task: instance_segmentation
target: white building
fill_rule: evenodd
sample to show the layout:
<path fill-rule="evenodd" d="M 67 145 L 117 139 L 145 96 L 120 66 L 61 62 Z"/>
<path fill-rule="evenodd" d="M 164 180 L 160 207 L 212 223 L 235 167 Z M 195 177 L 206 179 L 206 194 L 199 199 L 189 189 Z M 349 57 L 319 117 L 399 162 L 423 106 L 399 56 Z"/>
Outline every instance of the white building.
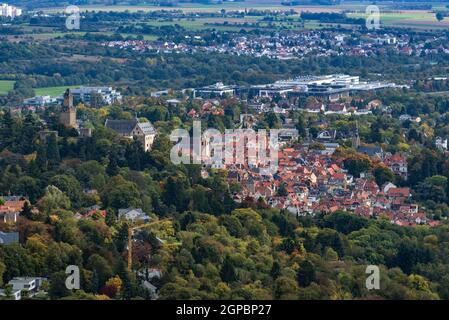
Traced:
<path fill-rule="evenodd" d="M 101 97 L 102 101 L 99 102 L 102 104 L 108 104 L 108 105 L 121 102 L 122 98 L 121 93 L 117 91 L 111 87 L 84 87 L 82 86 L 79 88 L 70 89 L 70 93 L 73 95 L 73 99 L 76 101 L 85 103 L 92 104 L 92 98 L 96 95 Z"/>
<path fill-rule="evenodd" d="M 440 138 L 442 137 L 437 137 L 435 141 L 435 144 L 437 148 L 443 151 L 447 151 L 448 149 L 448 140 L 446 139 Z"/>
<path fill-rule="evenodd" d="M 4 4 L 0 4 L 0 16 L 14 18 L 19 16 L 22 15 L 22 9 L 3 3 Z"/>
<path fill-rule="evenodd" d="M 150 218 L 142 209 L 138 208 L 127 208 L 125 209 L 119 209 L 118 212 L 118 216 L 120 219 L 123 218 L 132 222 L 141 221 L 147 222 L 151 219 Z"/>
<path fill-rule="evenodd" d="M 21 290 L 16 290 L 12 289 L 11 295 L 13 296 L 14 300 L 21 300 Z M 0 297 L 5 297 L 6 295 L 5 291 L 4 289 L 0 289 Z"/>
<path fill-rule="evenodd" d="M 47 105 L 55 103 L 57 103 L 57 99 L 55 98 L 53 98 L 48 95 L 44 96 L 36 96 L 32 98 L 24 99 L 23 104 L 27 106 L 37 106 L 41 107 Z"/>
<path fill-rule="evenodd" d="M 221 96 L 222 98 L 225 94 L 231 97 L 235 94 L 235 91 L 234 86 L 227 86 L 220 82 L 219 82 L 212 85 L 203 87 L 201 88 L 194 89 L 193 94 L 193 98 L 200 97 L 205 98 Z"/>

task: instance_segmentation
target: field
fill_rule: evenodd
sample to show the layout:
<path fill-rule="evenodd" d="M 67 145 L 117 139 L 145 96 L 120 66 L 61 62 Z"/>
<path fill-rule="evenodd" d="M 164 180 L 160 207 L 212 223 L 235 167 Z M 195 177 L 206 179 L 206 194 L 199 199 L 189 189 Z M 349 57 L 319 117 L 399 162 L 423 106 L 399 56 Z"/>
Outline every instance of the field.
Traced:
<path fill-rule="evenodd" d="M 48 40 L 57 38 L 62 37 L 66 35 L 71 35 L 84 36 L 87 32 L 75 32 L 72 31 L 68 32 L 60 32 L 32 33 L 28 33 L 21 35 L 8 36 L 9 41 L 15 41 L 17 42 L 22 40 L 25 38 L 32 38 L 35 40 Z M 143 35 L 144 40 L 157 40 L 158 38 L 157 36 L 149 35 Z M 91 32 L 91 34 L 112 35 L 112 32 Z M 121 33 L 122 37 L 135 36 L 137 35 Z"/>
<path fill-rule="evenodd" d="M 180 3 L 176 6 L 172 7 L 164 7 L 152 5 L 136 5 L 132 6 L 120 5 L 101 5 L 79 6 L 81 11 L 116 11 L 120 12 L 127 11 L 133 12 L 140 11 L 146 12 L 160 10 L 181 10 L 185 12 L 218 12 L 223 9 L 229 11 L 254 9 L 263 10 L 277 10 L 284 11 L 295 10 L 299 15 L 301 11 L 320 12 L 345 12 L 351 17 L 357 18 L 366 17 L 365 12 L 366 6 L 371 3 L 365 2 L 343 1 L 340 5 L 330 6 L 309 5 L 287 6 L 280 5 L 281 1 L 271 0 L 247 0 L 243 2 L 229 2 L 217 4 Z M 440 22 L 436 20 L 434 12 L 425 10 L 391 10 L 391 2 L 387 2 L 378 4 L 380 11 L 381 24 L 390 27 L 403 27 L 419 29 L 449 28 L 449 17 Z M 149 24 L 156 25 L 178 24 L 189 30 L 196 30 L 206 28 L 205 23 L 222 23 L 218 17 L 214 19 L 206 19 L 163 21 L 150 21 Z M 449 2 L 435 2 L 431 4 L 435 10 L 447 11 L 447 6 Z M 241 29 L 241 26 L 234 26 L 230 23 L 226 26 L 213 26 L 217 29 L 224 30 L 234 30 L 237 28 Z M 248 23 L 257 21 L 258 17 L 251 16 L 240 19 L 239 23 L 249 22 Z M 65 9 L 61 7 L 59 8 L 43 8 L 42 11 L 53 12 L 61 12 Z M 315 28 L 318 26 L 313 23 L 306 23 L 305 28 Z M 285 27 L 286 23 L 275 22 L 276 27 L 281 26 Z M 289 28 L 296 28 L 296 24 L 290 24 Z M 413 2 L 418 5 L 421 2 Z M 251 29 L 249 25 L 246 29 Z"/>
<path fill-rule="evenodd" d="M 380 11 L 380 19 L 381 25 L 392 27 L 403 27 L 421 29 L 448 28 L 449 26 L 449 18 L 446 17 L 443 21 L 438 21 L 435 16 L 435 13 L 430 11 L 420 10 L 411 10 L 407 11 L 385 12 Z M 361 18 L 367 17 L 365 13 L 357 12 L 352 13 L 348 13 L 348 17 Z"/>
<path fill-rule="evenodd" d="M 0 80 L 0 95 L 4 95 L 8 93 L 11 89 L 12 91 L 15 81 L 5 80 Z"/>
<path fill-rule="evenodd" d="M 79 86 L 80 85 L 76 86 L 66 86 L 50 87 L 36 88 L 34 89 L 36 96 L 43 96 L 48 95 L 53 97 L 57 96 L 62 95 L 67 88 L 78 88 Z"/>

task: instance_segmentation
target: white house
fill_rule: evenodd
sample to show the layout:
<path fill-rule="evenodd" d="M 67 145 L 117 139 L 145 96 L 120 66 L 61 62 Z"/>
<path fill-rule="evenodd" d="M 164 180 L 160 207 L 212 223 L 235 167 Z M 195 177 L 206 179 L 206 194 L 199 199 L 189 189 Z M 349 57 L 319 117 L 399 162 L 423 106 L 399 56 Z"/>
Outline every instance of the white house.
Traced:
<path fill-rule="evenodd" d="M 21 290 L 14 290 L 13 288 L 11 295 L 13 296 L 14 300 L 21 300 Z M 4 289 L 0 289 L 0 297 L 2 297 L 6 296 L 6 294 Z"/>
<path fill-rule="evenodd" d="M 141 208 L 128 208 L 124 209 L 119 209 L 118 214 L 119 219 L 123 218 L 130 221 L 135 222 L 140 220 L 141 221 L 147 222 L 151 219 L 150 218 Z"/>

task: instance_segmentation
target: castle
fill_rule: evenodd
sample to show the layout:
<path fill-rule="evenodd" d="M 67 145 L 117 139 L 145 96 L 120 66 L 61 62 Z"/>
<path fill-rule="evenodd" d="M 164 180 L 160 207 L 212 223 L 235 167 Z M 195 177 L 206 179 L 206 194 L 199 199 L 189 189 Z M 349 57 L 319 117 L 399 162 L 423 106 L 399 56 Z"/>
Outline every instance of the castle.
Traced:
<path fill-rule="evenodd" d="M 62 107 L 60 115 L 59 122 L 65 126 L 68 127 L 76 128 L 77 127 L 76 118 L 76 107 L 73 106 L 73 96 L 68 88 L 64 94 L 64 98 Z"/>

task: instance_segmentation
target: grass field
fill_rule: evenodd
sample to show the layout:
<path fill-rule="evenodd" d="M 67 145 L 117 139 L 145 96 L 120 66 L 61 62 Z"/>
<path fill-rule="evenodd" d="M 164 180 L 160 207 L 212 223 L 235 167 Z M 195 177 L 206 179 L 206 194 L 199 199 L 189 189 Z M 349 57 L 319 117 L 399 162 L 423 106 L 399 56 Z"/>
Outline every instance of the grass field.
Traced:
<path fill-rule="evenodd" d="M 51 87 L 35 88 L 34 90 L 36 95 L 39 96 L 43 96 L 48 95 L 53 97 L 58 96 L 63 94 L 67 88 L 77 88 L 80 86 L 78 85 L 76 86 L 63 86 Z"/>
<path fill-rule="evenodd" d="M 229 2 L 217 4 L 181 3 L 174 7 L 163 7 L 152 5 L 113 5 L 109 6 L 103 5 L 79 6 L 81 11 L 116 11 L 120 12 L 127 11 L 133 12 L 140 11 L 148 12 L 158 10 L 181 10 L 185 12 L 219 12 L 222 8 L 228 11 L 237 10 L 242 11 L 246 9 L 271 10 L 279 10 L 284 11 L 295 10 L 298 14 L 302 11 L 319 12 L 349 12 L 348 15 L 355 18 L 365 17 L 365 8 L 372 3 L 368 2 L 352 1 L 342 1 L 340 5 L 330 6 L 309 5 L 287 6 L 281 5 L 281 0 L 247 0 L 243 2 Z M 384 26 L 393 27 L 406 27 L 420 29 L 449 28 L 449 17 L 440 22 L 436 20 L 435 15 L 432 11 L 420 10 L 406 10 L 388 11 L 392 4 L 391 2 L 381 3 L 377 4 L 380 10 L 381 22 Z M 184 20 L 169 22 L 150 21 L 149 24 L 155 25 L 172 24 L 176 23 L 189 30 L 196 30 L 204 28 L 204 24 L 206 19 L 198 19 L 191 21 L 183 19 Z M 431 2 L 434 9 L 447 11 L 447 6 L 449 2 Z M 225 30 L 234 30 L 239 27 L 230 25 L 228 26 L 217 26 L 216 29 Z M 43 11 L 52 12 L 61 12 L 65 8 L 44 8 Z M 241 21 L 251 20 L 255 20 L 256 17 L 246 17 Z M 427 3 L 426 2 L 413 2 L 414 4 Z"/>
<path fill-rule="evenodd" d="M 4 95 L 8 93 L 9 91 L 13 89 L 15 81 L 5 80 L 0 80 L 0 95 Z"/>
<path fill-rule="evenodd" d="M 9 41 L 15 41 L 17 42 L 22 40 L 25 38 L 32 38 L 35 40 L 48 40 L 53 39 L 67 35 L 72 35 L 83 36 L 87 33 L 85 32 L 53 32 L 53 33 L 50 32 L 46 33 L 28 33 L 21 35 L 8 36 Z M 143 35 L 144 40 L 157 40 L 159 37 L 152 35 Z M 113 32 L 90 32 L 93 34 L 109 35 L 109 36 L 113 34 Z M 124 37 L 132 36 L 133 37 L 137 36 L 137 34 L 130 34 L 120 33 Z"/>
<path fill-rule="evenodd" d="M 437 21 L 434 13 L 429 11 L 421 10 L 416 10 L 414 11 L 381 12 L 380 13 L 380 19 L 381 25 L 392 27 L 405 27 L 421 29 L 448 28 L 449 26 L 449 18 L 445 18 L 445 19 L 441 21 Z M 362 18 L 366 17 L 366 13 L 348 13 L 348 17 L 358 18 Z"/>

